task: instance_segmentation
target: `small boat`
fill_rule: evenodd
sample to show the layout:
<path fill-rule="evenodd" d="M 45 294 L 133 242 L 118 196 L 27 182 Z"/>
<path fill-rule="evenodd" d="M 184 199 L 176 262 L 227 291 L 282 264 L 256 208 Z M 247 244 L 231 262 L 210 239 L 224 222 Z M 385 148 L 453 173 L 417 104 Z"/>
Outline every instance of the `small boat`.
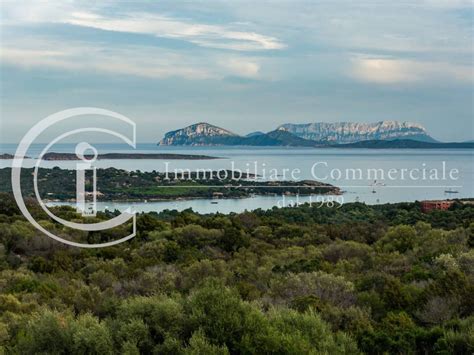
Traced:
<path fill-rule="evenodd" d="M 443 191 L 446 193 L 459 193 L 459 191 L 450 189 L 448 190 Z"/>
<path fill-rule="evenodd" d="M 211 204 L 218 204 L 218 201 L 211 201 Z"/>

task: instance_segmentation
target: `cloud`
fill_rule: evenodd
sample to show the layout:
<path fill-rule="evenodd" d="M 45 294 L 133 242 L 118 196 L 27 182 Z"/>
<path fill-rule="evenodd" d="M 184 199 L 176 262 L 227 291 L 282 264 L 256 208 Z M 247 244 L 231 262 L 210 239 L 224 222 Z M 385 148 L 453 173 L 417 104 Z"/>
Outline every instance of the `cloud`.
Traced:
<path fill-rule="evenodd" d="M 194 55 L 192 53 L 154 47 L 129 45 L 117 47 L 110 47 L 100 43 L 80 42 L 64 42 L 38 36 L 28 40 L 24 39 L 2 43 L 2 49 L 0 53 L 0 59 L 3 64 L 30 69 L 55 69 L 71 71 L 81 71 L 89 74 L 106 73 L 121 75 L 129 75 L 152 79 L 161 79 L 175 77 L 191 80 L 220 79 L 230 76 L 249 78 L 257 78 L 260 70 L 259 58 L 255 58 L 209 55 L 205 57 Z"/>
<path fill-rule="evenodd" d="M 79 2 L 69 1 L 44 3 L 46 2 L 23 1 L 18 3 L 12 2 L 2 3 L 2 23 L 8 25 L 15 25 L 27 23 L 62 23 L 101 30 L 148 35 L 165 38 L 184 40 L 202 47 L 216 48 L 243 51 L 280 50 L 287 46 L 279 40 L 272 36 L 262 34 L 252 31 L 242 31 L 241 28 L 246 24 L 230 23 L 225 25 L 209 24 L 198 22 L 191 19 L 176 18 L 158 13 L 153 14 L 142 12 L 128 12 L 112 13 L 108 11 L 106 15 L 100 5 L 88 6 L 86 12 Z"/>
<path fill-rule="evenodd" d="M 241 30 L 251 25 L 232 22 L 225 24 L 207 24 L 189 19 L 180 19 L 158 13 L 131 12 L 131 10 L 118 12 L 98 6 L 88 6 L 86 12 L 81 4 L 73 1 L 48 3 L 23 2 L 19 3 L 8 2 L 2 5 L 2 27 L 9 30 L 10 35 L 4 37 L 0 57 L 3 63 L 26 68 L 52 68 L 93 73 L 101 72 L 131 75 L 148 78 L 158 78 L 179 77 L 187 79 L 218 79 L 230 76 L 256 78 L 260 70 L 260 64 L 253 58 L 247 58 L 243 56 L 222 58 L 222 53 L 193 47 L 174 49 L 158 47 L 152 44 L 140 45 L 96 41 L 88 37 L 87 42 L 75 39 L 68 40 L 59 33 L 35 35 L 25 37 L 15 36 L 16 27 L 41 29 L 44 24 L 66 24 L 86 28 L 123 33 L 132 33 L 190 42 L 199 47 L 214 48 L 236 51 L 261 51 L 282 49 L 286 46 L 276 38 L 251 31 Z"/>
<path fill-rule="evenodd" d="M 208 69 L 206 64 L 192 58 L 175 53 L 165 52 L 158 49 L 142 47 L 112 48 L 106 48 L 88 43 L 80 43 L 68 44 L 64 42 L 58 42 L 47 40 L 37 40 L 33 42 L 17 43 L 11 46 L 4 44 L 0 53 L 2 63 L 30 69 L 49 68 L 73 71 L 81 71 L 93 74 L 98 72 L 122 75 L 128 75 L 156 79 L 175 77 L 194 80 L 216 78 L 219 74 Z"/>
<path fill-rule="evenodd" d="M 472 66 L 449 64 L 450 63 L 421 61 L 399 59 L 387 58 L 362 58 L 353 59 L 350 71 L 350 75 L 357 79 L 362 81 L 383 84 L 411 83 L 435 80 L 451 80 L 465 82 L 470 82 L 474 81 Z"/>
<path fill-rule="evenodd" d="M 391 0 L 369 1 L 334 1 L 304 2 L 276 1 L 269 7 L 267 2 L 255 2 L 254 6 L 234 6 L 233 14 L 250 22 L 257 23 L 262 27 L 267 28 L 294 48 L 303 46 L 307 48 L 326 49 L 330 51 L 355 51 L 402 56 L 406 54 L 417 55 L 444 55 L 446 59 L 454 54 L 472 56 L 472 28 L 473 0 L 428 0 L 395 2 Z"/>
<path fill-rule="evenodd" d="M 228 26 L 203 24 L 190 21 L 177 19 L 162 15 L 153 15 L 142 13 L 134 13 L 119 17 L 109 17 L 87 12 L 74 12 L 69 18 L 61 20 L 62 22 L 78 26 L 87 27 L 110 31 L 144 34 L 153 35 L 158 37 L 182 39 L 203 47 L 219 48 L 243 51 L 274 50 L 286 48 L 284 44 L 274 37 L 268 36 L 253 32 L 238 31 Z"/>
<path fill-rule="evenodd" d="M 258 63 L 251 61 L 246 58 L 230 58 L 223 60 L 219 61 L 219 64 L 230 71 L 234 76 L 239 76 L 249 78 L 254 78 L 258 76 L 260 68 L 260 66 Z"/>
<path fill-rule="evenodd" d="M 406 61 L 389 59 L 370 59 L 357 59 L 353 61 L 352 70 L 352 74 L 354 77 L 363 81 L 379 83 L 388 83 L 411 82 L 419 80 L 419 76 Z"/>
<path fill-rule="evenodd" d="M 0 4 L 2 25 L 16 25 L 28 23 L 37 23 L 54 22 L 66 16 L 77 8 L 73 1 L 57 1 L 48 3 L 44 1 L 30 1 L 26 0 L 24 1 L 2 1 Z"/>

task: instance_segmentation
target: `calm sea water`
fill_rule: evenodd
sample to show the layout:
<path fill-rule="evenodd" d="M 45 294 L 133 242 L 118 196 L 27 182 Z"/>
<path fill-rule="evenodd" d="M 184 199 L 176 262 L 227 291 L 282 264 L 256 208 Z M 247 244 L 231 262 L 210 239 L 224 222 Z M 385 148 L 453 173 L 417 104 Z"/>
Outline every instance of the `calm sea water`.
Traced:
<path fill-rule="evenodd" d="M 222 158 L 213 160 L 99 160 L 94 165 L 100 168 L 112 167 L 129 170 L 172 172 L 176 169 L 208 169 L 217 170 L 222 169 L 247 171 L 258 174 L 261 179 L 274 179 L 276 175 L 278 179 L 295 181 L 295 185 L 301 180 L 307 179 L 323 181 L 340 187 L 344 192 L 342 196 L 345 202 L 359 201 L 371 204 L 380 203 L 410 201 L 429 199 L 464 198 L 474 197 L 474 151 L 454 149 L 432 150 L 405 150 L 332 149 L 236 147 L 158 147 L 153 144 L 140 144 L 134 152 L 156 153 L 202 154 Z M 160 211 L 166 209 L 184 209 L 189 208 L 202 213 L 220 212 L 224 213 L 238 212 L 260 208 L 264 209 L 298 203 L 309 202 L 310 197 L 286 197 L 278 196 L 260 196 L 244 199 L 219 200 L 217 204 L 207 200 L 152 202 L 132 203 L 137 211 Z M 131 152 L 126 146 L 119 144 L 94 144 L 100 153 L 115 152 Z M 75 169 L 76 161 L 43 161 L 40 166 L 50 168 L 57 166 L 68 169 Z M 98 209 L 124 209 L 131 204 L 125 203 L 102 202 L 98 204 Z M 74 152 L 74 146 L 70 144 L 57 144 L 49 151 L 62 152 Z M 0 145 L 0 153 L 15 153 L 16 145 Z M 34 144 L 28 154 L 32 157 L 36 157 L 44 146 Z M 0 167 L 11 166 L 11 160 L 0 160 Z M 319 205 L 322 198 L 312 196 L 311 202 Z M 34 166 L 36 159 L 26 160 L 26 166 Z M 453 170 L 458 170 L 451 178 L 448 173 Z M 380 169 L 375 177 L 375 172 L 369 169 Z M 409 178 L 410 171 L 417 179 Z M 400 176 L 403 169 L 405 177 Z M 434 170 L 438 176 L 434 179 Z"/>

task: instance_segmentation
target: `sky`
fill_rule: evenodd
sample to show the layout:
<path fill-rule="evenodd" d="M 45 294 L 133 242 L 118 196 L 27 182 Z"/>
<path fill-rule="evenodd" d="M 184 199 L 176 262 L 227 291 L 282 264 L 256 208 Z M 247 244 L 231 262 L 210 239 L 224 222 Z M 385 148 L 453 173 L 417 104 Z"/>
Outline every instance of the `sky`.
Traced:
<path fill-rule="evenodd" d="M 474 140 L 473 52 L 474 18 L 473 1 L 450 0 L 402 1 L 229 1 L 134 1 L 5 1 L 1 2 L 0 48 L 1 74 L 0 137 L 3 142 L 18 142 L 32 125 L 49 115 L 68 108 L 90 106 L 113 110 L 137 122 L 138 142 L 157 142 L 165 132 L 199 122 L 208 122 L 241 134 L 257 131 L 270 131 L 284 123 L 332 122 L 342 121 L 375 122 L 386 119 L 421 123 L 433 137 L 445 141 Z"/>

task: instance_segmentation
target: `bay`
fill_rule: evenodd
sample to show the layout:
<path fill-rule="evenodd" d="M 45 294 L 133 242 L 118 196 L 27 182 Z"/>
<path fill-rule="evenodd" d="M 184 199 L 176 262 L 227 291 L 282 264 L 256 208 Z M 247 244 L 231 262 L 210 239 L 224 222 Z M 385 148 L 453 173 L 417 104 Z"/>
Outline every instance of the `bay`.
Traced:
<path fill-rule="evenodd" d="M 295 182 L 306 179 L 317 180 L 339 186 L 344 192 L 342 196 L 345 202 L 361 201 L 370 204 L 453 198 L 474 198 L 474 154 L 473 150 L 449 149 L 392 149 L 388 150 L 354 149 L 277 148 L 257 147 L 158 147 L 154 144 L 139 144 L 134 152 L 145 153 L 167 153 L 208 155 L 222 158 L 211 160 L 149 160 L 145 159 L 99 160 L 94 163 L 97 168 L 113 167 L 133 171 L 173 171 L 179 169 L 239 170 L 258 174 L 262 180 L 274 179 L 276 173 L 278 180 L 294 180 Z M 138 211 L 160 211 L 166 209 L 176 209 L 181 210 L 189 208 L 201 213 L 226 213 L 285 206 L 306 202 L 321 204 L 324 197 L 300 196 L 296 202 L 296 196 L 259 196 L 243 199 L 222 199 L 218 201 L 204 200 L 187 200 L 132 203 L 133 207 Z M 94 144 L 100 153 L 119 152 L 132 152 L 129 148 L 121 144 Z M 59 167 L 67 169 L 74 169 L 77 161 L 42 161 L 41 166 L 47 168 Z M 123 210 L 129 206 L 129 202 L 98 202 L 98 209 L 102 210 L 106 208 Z M 419 170 L 419 177 L 424 170 L 428 178 L 413 179 L 399 176 L 404 168 L 407 172 Z M 50 151 L 59 152 L 74 152 L 74 145 L 65 143 L 54 146 Z M 0 153 L 15 153 L 16 145 L 3 143 L 0 147 Z M 32 157 L 36 157 L 42 149 L 42 145 L 33 145 L 28 154 Z M 367 173 L 371 169 L 378 169 L 384 176 L 376 175 L 377 179 Z M 392 169 L 399 172 L 395 179 L 388 179 L 388 172 Z M 0 160 L 0 167 L 11 167 L 11 160 Z M 428 179 L 433 169 L 438 171 L 438 180 Z M 27 167 L 34 166 L 36 159 L 29 159 L 24 161 Z M 362 171 L 362 177 L 344 176 L 350 173 Z M 455 180 L 448 175 L 450 171 L 457 171 Z M 325 196 L 325 202 L 331 199 Z"/>

